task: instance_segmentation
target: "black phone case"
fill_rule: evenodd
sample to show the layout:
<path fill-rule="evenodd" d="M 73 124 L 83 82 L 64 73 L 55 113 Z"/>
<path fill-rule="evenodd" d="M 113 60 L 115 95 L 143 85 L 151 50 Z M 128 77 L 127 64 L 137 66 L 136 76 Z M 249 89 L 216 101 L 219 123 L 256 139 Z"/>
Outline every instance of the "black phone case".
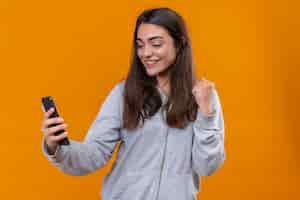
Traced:
<path fill-rule="evenodd" d="M 51 108 L 53 107 L 55 110 L 50 116 L 50 118 L 59 117 L 59 115 L 53 99 L 51 96 L 44 96 L 46 97 L 42 97 L 42 103 L 46 112 Z M 70 143 L 68 138 L 64 138 L 63 140 L 59 141 L 59 145 L 69 145 Z M 54 133 L 54 135 L 58 135 L 64 132 L 66 130 L 61 130 Z M 55 124 L 50 126 L 48 127 L 51 127 L 57 125 Z"/>

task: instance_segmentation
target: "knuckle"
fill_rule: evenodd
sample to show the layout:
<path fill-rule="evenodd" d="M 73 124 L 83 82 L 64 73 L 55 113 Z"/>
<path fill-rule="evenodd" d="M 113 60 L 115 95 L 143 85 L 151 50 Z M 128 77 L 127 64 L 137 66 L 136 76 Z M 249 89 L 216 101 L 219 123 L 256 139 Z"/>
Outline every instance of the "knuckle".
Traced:
<path fill-rule="evenodd" d="M 66 137 L 66 135 L 67 134 L 63 133 L 57 136 L 56 136 L 55 140 L 56 138 L 57 141 L 62 139 Z"/>
<path fill-rule="evenodd" d="M 58 123 L 60 123 L 64 121 L 62 118 L 58 117 L 56 119 L 57 124 Z"/>
<path fill-rule="evenodd" d="M 48 120 L 50 119 L 47 119 L 43 120 L 43 126 L 45 126 L 45 128 L 48 124 Z"/>
<path fill-rule="evenodd" d="M 57 125 L 54 127 L 52 129 L 53 132 L 57 132 L 58 131 L 63 130 L 64 126 L 62 123 L 61 125 Z"/>
<path fill-rule="evenodd" d="M 56 124 L 56 118 L 52 118 L 48 120 L 48 125 L 52 125 Z"/>
<path fill-rule="evenodd" d="M 48 119 L 44 121 L 44 127 L 47 127 L 52 124 L 50 123 L 51 121 L 52 120 Z"/>
<path fill-rule="evenodd" d="M 51 113 L 47 112 L 46 111 L 45 116 L 46 118 L 50 118 Z"/>
<path fill-rule="evenodd" d="M 55 131 L 56 133 L 56 127 L 50 127 L 52 128 L 48 128 L 48 135 L 52 135 L 50 136 L 54 135 Z"/>
<path fill-rule="evenodd" d="M 52 118 L 52 123 L 55 124 L 60 124 L 57 122 L 59 122 L 58 118 Z"/>
<path fill-rule="evenodd" d="M 58 131 L 60 130 L 60 126 L 57 126 L 53 127 L 53 134 Z"/>

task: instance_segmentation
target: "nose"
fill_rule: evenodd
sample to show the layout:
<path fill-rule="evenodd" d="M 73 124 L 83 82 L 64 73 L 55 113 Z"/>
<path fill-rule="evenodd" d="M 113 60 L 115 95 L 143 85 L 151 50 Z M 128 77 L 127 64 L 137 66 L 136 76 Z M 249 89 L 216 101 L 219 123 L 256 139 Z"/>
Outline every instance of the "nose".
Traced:
<path fill-rule="evenodd" d="M 146 44 L 144 48 L 142 51 L 142 57 L 147 58 L 151 57 L 153 53 L 151 48 L 149 48 Z"/>

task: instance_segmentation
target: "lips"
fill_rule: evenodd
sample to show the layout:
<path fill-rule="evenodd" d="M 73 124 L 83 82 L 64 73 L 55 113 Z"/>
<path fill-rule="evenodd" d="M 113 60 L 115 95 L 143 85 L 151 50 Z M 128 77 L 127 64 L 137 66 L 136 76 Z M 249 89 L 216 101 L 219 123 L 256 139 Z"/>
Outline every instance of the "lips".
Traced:
<path fill-rule="evenodd" d="M 154 66 L 158 61 L 159 63 L 159 60 L 146 60 L 144 61 L 145 65 L 146 65 L 150 67 Z"/>

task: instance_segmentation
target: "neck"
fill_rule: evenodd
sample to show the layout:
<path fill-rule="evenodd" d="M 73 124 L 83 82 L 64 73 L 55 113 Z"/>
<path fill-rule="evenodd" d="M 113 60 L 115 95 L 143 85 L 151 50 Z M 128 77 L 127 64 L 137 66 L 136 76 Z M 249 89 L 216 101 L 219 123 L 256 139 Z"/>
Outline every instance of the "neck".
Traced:
<path fill-rule="evenodd" d="M 157 86 L 166 94 L 168 95 L 170 91 L 170 87 L 169 78 L 168 76 L 157 76 L 157 80 L 158 84 Z"/>

